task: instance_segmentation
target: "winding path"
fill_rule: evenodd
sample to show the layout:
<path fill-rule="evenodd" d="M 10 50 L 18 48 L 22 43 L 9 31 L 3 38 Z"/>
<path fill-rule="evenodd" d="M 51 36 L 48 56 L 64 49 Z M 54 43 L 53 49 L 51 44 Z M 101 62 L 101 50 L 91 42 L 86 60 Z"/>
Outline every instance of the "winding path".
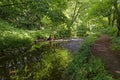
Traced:
<path fill-rule="evenodd" d="M 120 78 L 120 59 L 119 58 L 115 53 L 110 47 L 111 43 L 111 40 L 109 36 L 105 35 L 102 36 L 98 39 L 94 45 L 92 45 L 91 49 L 92 55 L 94 55 L 100 57 L 105 64 L 106 69 L 113 75 L 113 77 L 117 79 Z"/>

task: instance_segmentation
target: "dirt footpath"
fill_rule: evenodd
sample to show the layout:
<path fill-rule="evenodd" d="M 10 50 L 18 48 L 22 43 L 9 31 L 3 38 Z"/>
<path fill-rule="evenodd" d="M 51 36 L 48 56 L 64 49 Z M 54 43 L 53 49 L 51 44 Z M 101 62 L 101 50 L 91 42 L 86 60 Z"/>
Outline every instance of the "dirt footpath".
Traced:
<path fill-rule="evenodd" d="M 113 75 L 113 77 L 117 79 L 120 78 L 120 60 L 114 51 L 112 51 L 111 47 L 110 49 L 111 41 L 111 40 L 109 36 L 105 35 L 102 36 L 98 39 L 94 45 L 92 45 L 91 49 L 92 55 L 93 55 L 97 56 L 101 58 L 105 64 L 106 69 L 110 72 L 109 73 Z"/>

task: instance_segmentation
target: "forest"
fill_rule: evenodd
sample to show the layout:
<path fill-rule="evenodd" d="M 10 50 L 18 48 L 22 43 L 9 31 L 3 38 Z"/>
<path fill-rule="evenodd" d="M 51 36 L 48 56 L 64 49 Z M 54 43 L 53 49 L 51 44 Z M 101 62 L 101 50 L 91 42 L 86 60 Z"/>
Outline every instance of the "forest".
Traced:
<path fill-rule="evenodd" d="M 0 0 L 0 80 L 120 80 L 120 0 Z"/>

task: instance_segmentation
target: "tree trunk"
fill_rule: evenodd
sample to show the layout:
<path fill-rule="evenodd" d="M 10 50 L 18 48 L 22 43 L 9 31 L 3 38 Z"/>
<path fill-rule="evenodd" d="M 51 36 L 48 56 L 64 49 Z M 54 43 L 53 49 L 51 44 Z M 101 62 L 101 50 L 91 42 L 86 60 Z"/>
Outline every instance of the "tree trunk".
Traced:
<path fill-rule="evenodd" d="M 115 0 L 114 5 L 116 15 L 116 19 L 117 21 L 116 20 L 118 31 L 117 36 L 120 36 L 120 13 L 118 8 L 118 4 L 117 1 L 119 0 Z"/>
<path fill-rule="evenodd" d="M 115 12 L 113 14 L 112 23 L 111 24 L 113 28 L 115 21 L 116 18 L 115 13 Z"/>
<path fill-rule="evenodd" d="M 120 16 L 117 20 L 117 25 L 118 31 L 117 36 L 120 36 Z"/>
<path fill-rule="evenodd" d="M 108 25 L 111 25 L 111 15 L 109 15 L 108 18 Z"/>
<path fill-rule="evenodd" d="M 75 7 L 74 8 L 73 15 L 72 15 L 70 23 L 69 22 L 67 26 L 68 28 L 68 33 L 71 35 L 72 30 L 71 29 L 72 25 L 74 24 L 76 20 L 79 15 L 80 7 L 78 5 L 78 1 L 76 0 Z M 69 37 L 70 37 L 70 36 L 69 35 Z"/>

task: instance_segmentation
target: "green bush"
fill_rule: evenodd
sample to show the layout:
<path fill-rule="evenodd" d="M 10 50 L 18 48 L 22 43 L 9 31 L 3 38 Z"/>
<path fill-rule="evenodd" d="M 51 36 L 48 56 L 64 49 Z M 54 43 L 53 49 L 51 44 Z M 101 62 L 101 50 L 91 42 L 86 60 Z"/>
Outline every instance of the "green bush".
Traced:
<path fill-rule="evenodd" d="M 0 45 L 0 50 L 6 49 L 11 48 L 9 49 L 17 48 L 21 47 L 30 46 L 32 41 L 32 37 L 27 33 L 23 31 L 18 31 L 20 32 L 16 31 L 1 31 L 0 38 L 0 43 L 1 47 Z"/>
<path fill-rule="evenodd" d="M 70 30 L 60 29 L 62 30 L 58 30 L 55 34 L 55 38 L 66 38 L 71 37 L 71 35 L 69 31 Z"/>
<path fill-rule="evenodd" d="M 50 37 L 49 36 L 49 32 L 48 34 L 47 30 L 28 30 L 28 32 L 32 38 L 33 37 L 35 39 L 42 39 Z"/>
<path fill-rule="evenodd" d="M 34 46 L 32 50 L 26 53 L 26 55 L 21 56 L 17 58 L 17 61 L 22 62 L 24 63 L 19 64 L 17 65 L 22 67 L 18 67 L 16 73 L 14 74 L 10 74 L 10 78 L 13 80 L 61 80 L 63 76 L 64 71 L 66 67 L 71 59 L 71 58 L 68 51 L 67 50 L 59 49 L 55 49 L 55 52 L 53 48 L 50 48 L 51 46 L 45 43 L 44 45 L 44 42 L 41 46 L 40 44 L 34 45 Z M 24 57 L 28 58 L 25 61 Z"/>
<path fill-rule="evenodd" d="M 120 51 L 120 37 L 113 37 L 112 40 L 112 46 L 111 44 L 112 49 L 116 51 Z"/>
<path fill-rule="evenodd" d="M 10 49 L 8 50 L 12 49 L 13 51 L 15 48 L 19 48 L 31 46 L 32 42 L 37 39 L 40 38 L 38 39 L 42 38 L 46 38 L 48 36 L 47 32 L 40 30 L 27 30 L 15 28 L 15 26 L 11 24 L 4 21 L 0 20 L 0 52 L 3 51 Z"/>
<path fill-rule="evenodd" d="M 82 25 L 80 26 L 78 26 L 77 29 L 77 36 L 80 37 L 84 37 L 88 36 L 87 33 L 88 30 L 89 32 L 89 28 L 85 27 L 87 26 Z"/>
<path fill-rule="evenodd" d="M 113 27 L 110 26 L 103 28 L 98 31 L 102 34 L 106 34 L 112 36 L 117 36 L 117 27 Z"/>

